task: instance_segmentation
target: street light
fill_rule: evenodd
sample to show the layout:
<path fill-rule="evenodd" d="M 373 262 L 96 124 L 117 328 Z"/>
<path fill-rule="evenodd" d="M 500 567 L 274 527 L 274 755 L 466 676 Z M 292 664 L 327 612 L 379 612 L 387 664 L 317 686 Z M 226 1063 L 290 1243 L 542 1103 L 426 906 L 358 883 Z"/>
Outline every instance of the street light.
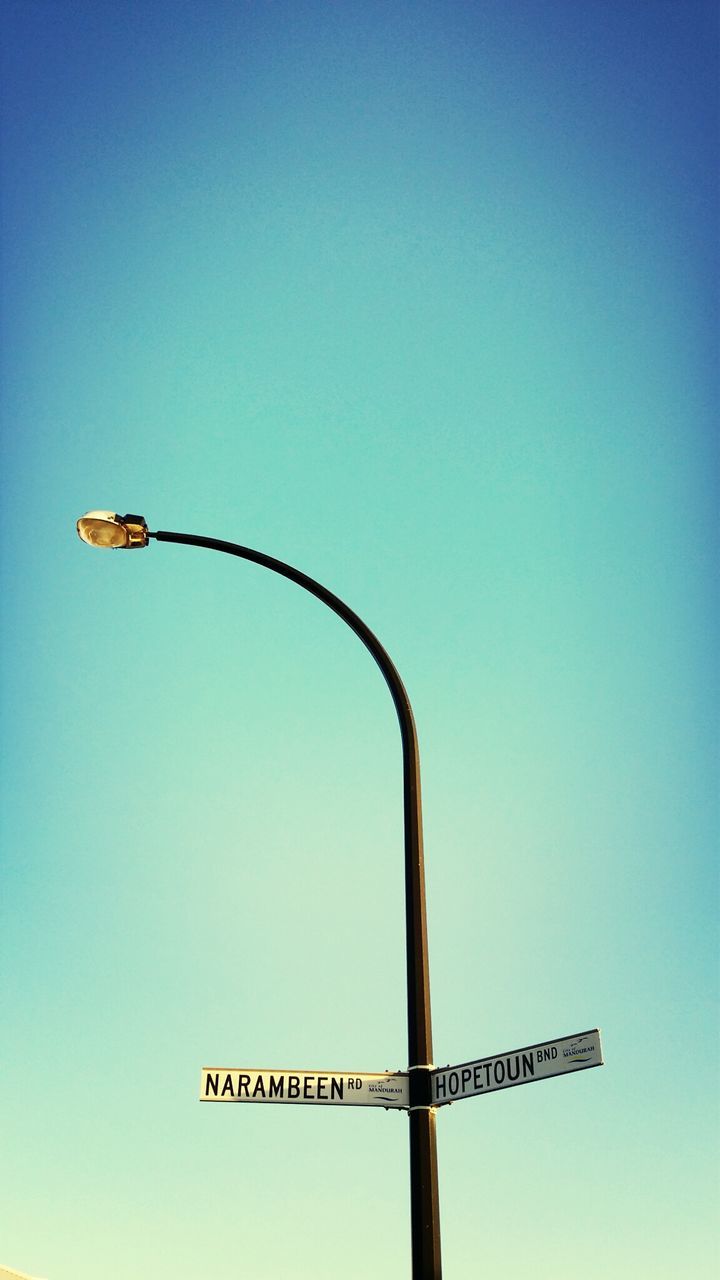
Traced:
<path fill-rule="evenodd" d="M 419 762 L 417 735 L 409 698 L 394 664 L 373 632 L 344 602 L 320 584 L 292 566 L 250 548 L 212 538 L 162 531 L 150 532 L 143 517 L 93 510 L 76 522 L 79 536 L 91 546 L 114 549 L 146 546 L 151 537 L 157 541 L 204 547 L 249 560 L 284 576 L 317 597 L 344 620 L 367 647 L 383 673 L 395 705 L 402 737 L 403 761 L 408 1047 L 412 1270 L 413 1280 L 441 1280 L 441 1270 L 435 1110 L 432 1104 L 432 1045 Z"/>
<path fill-rule="evenodd" d="M 143 517 L 131 515 L 119 516 L 113 512 L 99 510 L 89 512 L 78 520 L 77 525 L 79 536 L 89 545 L 102 548 L 117 548 L 140 547 L 147 545 L 149 536 L 146 523 Z"/>

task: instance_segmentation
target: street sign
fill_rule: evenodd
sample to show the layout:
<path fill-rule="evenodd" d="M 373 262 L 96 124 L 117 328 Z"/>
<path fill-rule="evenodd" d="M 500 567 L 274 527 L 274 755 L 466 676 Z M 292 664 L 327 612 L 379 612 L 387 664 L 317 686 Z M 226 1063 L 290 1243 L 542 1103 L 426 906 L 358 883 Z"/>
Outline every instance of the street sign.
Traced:
<path fill-rule="evenodd" d="M 362 1106 L 406 1109 L 410 1107 L 409 1076 L 405 1072 L 368 1073 L 204 1067 L 201 1076 L 200 1101 Z M 499 1055 L 431 1071 L 431 1106 L 438 1107 L 465 1098 L 567 1073 L 573 1073 L 603 1064 L 599 1029 L 594 1029 L 577 1035 L 540 1043 Z"/>
<path fill-rule="evenodd" d="M 407 1108 L 409 1104 L 408 1074 L 399 1072 L 380 1074 L 308 1071 L 270 1070 L 204 1067 L 201 1076 L 200 1101 L 371 1106 L 389 1108 Z"/>
<path fill-rule="evenodd" d="M 511 1087 L 554 1076 L 602 1065 L 603 1061 L 599 1029 L 595 1029 L 574 1036 L 532 1045 L 523 1049 L 454 1066 L 435 1069 L 432 1073 L 432 1101 L 434 1106 L 442 1106 L 463 1098 Z"/>

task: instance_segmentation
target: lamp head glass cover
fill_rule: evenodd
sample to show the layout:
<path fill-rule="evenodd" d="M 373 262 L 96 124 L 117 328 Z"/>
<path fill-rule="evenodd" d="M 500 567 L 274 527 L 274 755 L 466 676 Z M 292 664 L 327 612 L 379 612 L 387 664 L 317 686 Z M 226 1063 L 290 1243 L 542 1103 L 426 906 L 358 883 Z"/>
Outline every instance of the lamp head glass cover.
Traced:
<path fill-rule="evenodd" d="M 146 522 L 142 516 L 132 515 L 121 516 L 109 511 L 96 510 L 87 513 L 77 521 L 77 530 L 80 538 L 91 546 L 103 548 L 129 548 L 147 545 L 149 536 Z"/>

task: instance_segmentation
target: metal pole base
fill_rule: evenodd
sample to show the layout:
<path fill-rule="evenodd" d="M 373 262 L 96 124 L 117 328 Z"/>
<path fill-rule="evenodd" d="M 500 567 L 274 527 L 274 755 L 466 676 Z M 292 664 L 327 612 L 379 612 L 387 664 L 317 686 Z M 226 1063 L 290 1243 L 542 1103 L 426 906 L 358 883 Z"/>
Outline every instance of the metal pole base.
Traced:
<path fill-rule="evenodd" d="M 430 1108 L 412 1109 L 409 1114 L 410 1137 L 411 1202 L 412 1280 L 441 1280 L 442 1271 L 441 1262 L 437 1156 L 436 1146 L 435 1111 Z"/>

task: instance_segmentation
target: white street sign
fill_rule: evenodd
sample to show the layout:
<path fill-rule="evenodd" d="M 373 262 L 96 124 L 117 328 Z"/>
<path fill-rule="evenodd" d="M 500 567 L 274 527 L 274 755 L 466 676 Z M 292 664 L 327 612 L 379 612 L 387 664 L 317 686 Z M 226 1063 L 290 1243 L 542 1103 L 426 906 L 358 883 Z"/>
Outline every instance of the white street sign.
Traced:
<path fill-rule="evenodd" d="M 275 1070 L 206 1067 L 202 1069 L 200 1101 L 348 1105 L 403 1108 L 409 1107 L 408 1075 L 404 1073 L 384 1073 L 380 1074 Z"/>
<path fill-rule="evenodd" d="M 459 1099 L 510 1087 L 566 1073 L 602 1065 L 603 1061 L 599 1030 L 595 1029 L 571 1037 L 545 1042 L 507 1053 L 451 1067 L 435 1069 L 432 1074 L 432 1101 L 435 1106 L 449 1104 Z"/>

